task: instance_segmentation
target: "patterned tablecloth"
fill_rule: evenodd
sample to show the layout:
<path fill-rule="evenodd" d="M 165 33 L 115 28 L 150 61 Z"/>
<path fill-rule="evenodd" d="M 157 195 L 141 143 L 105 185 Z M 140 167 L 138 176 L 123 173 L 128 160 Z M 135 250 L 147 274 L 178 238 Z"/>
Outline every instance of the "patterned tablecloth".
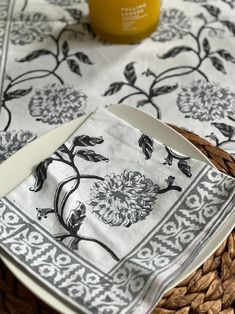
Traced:
<path fill-rule="evenodd" d="M 235 152 L 235 75 L 235 0 L 164 0 L 162 4 L 161 22 L 156 32 L 149 38 L 137 44 L 129 45 L 111 45 L 96 38 L 89 25 L 87 2 L 83 0 L 0 0 L 0 55 L 1 67 L 0 88 L 2 99 L 0 121 L 0 162 L 37 137 L 65 122 L 92 111 L 98 106 L 106 107 L 111 104 L 124 103 L 137 107 L 163 120 L 191 130 L 231 153 Z"/>

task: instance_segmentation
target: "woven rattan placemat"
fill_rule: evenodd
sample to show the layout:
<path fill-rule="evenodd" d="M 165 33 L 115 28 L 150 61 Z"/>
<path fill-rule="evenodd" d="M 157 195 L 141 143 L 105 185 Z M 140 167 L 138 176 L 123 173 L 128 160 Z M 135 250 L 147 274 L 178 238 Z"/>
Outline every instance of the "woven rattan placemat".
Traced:
<path fill-rule="evenodd" d="M 205 313 L 212 314 L 216 313 L 227 314 L 234 314 L 235 302 L 235 230 L 220 247 L 201 267 L 175 288 L 168 292 L 163 298 L 155 310 L 153 314 L 190 314 Z M 58 314 L 52 309 L 37 298 L 16 279 L 0 261 L 0 314 Z M 185 137 L 205 154 L 214 164 L 219 170 L 231 176 L 235 177 L 235 159 L 221 149 L 214 146 L 207 141 L 196 135 L 186 130 L 172 126 L 174 129 Z"/>

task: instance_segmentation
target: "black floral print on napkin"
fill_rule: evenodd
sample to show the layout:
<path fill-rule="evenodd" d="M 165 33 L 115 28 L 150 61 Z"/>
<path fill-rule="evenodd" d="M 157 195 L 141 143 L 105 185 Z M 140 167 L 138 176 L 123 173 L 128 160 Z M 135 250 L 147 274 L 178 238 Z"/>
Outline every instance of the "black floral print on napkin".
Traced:
<path fill-rule="evenodd" d="M 138 171 L 131 171 L 126 169 L 120 174 L 111 173 L 103 177 L 92 174 L 88 174 L 80 173 L 78 160 L 82 159 L 88 162 L 96 163 L 103 162 L 109 162 L 108 158 L 95 152 L 91 147 L 102 144 L 105 140 L 101 137 L 91 137 L 87 135 L 74 136 L 72 147 L 64 144 L 50 157 L 46 159 L 37 166 L 34 172 L 34 176 L 35 180 L 34 185 L 30 190 L 36 193 L 42 191 L 47 177 L 48 169 L 53 162 L 63 163 L 75 173 L 61 181 L 56 189 L 53 203 L 55 208 L 36 208 L 38 215 L 38 219 L 46 218 L 50 214 L 54 214 L 63 228 L 65 232 L 54 237 L 61 242 L 69 240 L 69 247 L 74 250 L 78 250 L 81 241 L 93 242 L 97 244 L 110 254 L 112 258 L 118 261 L 119 258 L 112 249 L 97 239 L 81 235 L 80 228 L 86 218 L 86 212 L 90 207 L 93 214 L 102 222 L 112 227 L 118 227 L 123 226 L 127 228 L 146 219 L 153 209 L 153 206 L 157 200 L 158 195 L 173 191 L 181 192 L 182 188 L 174 183 L 176 177 L 170 176 L 166 179 L 163 187 L 157 184 Z M 64 215 L 67 202 L 78 189 L 85 180 L 94 180 L 95 182 L 90 191 L 90 198 L 85 204 L 78 199 L 76 208 L 69 209 L 69 217 L 65 219 Z M 62 197 L 61 194 L 64 188 L 72 183 L 74 184 Z"/>

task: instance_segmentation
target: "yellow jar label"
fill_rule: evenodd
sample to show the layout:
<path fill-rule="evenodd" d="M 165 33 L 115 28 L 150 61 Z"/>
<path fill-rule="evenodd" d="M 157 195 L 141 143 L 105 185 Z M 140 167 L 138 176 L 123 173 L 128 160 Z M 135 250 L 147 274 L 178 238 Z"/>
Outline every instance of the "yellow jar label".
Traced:
<path fill-rule="evenodd" d="M 144 3 L 136 6 L 129 6 L 121 7 L 121 12 L 120 12 L 122 19 L 122 30 L 126 32 L 138 30 L 136 23 L 138 23 L 136 22 L 147 17 L 148 15 L 146 11 L 146 3 Z"/>
<path fill-rule="evenodd" d="M 133 43 L 147 36 L 156 29 L 156 26 L 159 20 L 160 12 L 160 0 L 88 0 L 90 11 L 90 18 L 92 27 L 97 35 L 105 40 L 120 43 Z"/>

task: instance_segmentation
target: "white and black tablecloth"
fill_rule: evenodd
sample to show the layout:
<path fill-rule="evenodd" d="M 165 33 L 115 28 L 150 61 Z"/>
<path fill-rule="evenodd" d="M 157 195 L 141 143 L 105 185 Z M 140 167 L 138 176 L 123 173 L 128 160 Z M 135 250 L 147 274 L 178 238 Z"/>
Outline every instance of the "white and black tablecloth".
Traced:
<path fill-rule="evenodd" d="M 209 140 L 216 145 L 231 153 L 235 151 L 235 17 L 235 0 L 162 0 L 161 22 L 155 33 L 140 43 L 129 45 L 112 45 L 97 39 L 89 24 L 87 1 L 81 0 L 0 0 L 0 56 L 1 64 L 0 89 L 2 98 L 0 120 L 0 161 L 2 162 L 19 149 L 36 138 L 63 123 L 92 111 L 98 106 L 105 107 L 111 104 L 124 103 L 141 109 L 160 119 L 188 129 Z"/>

